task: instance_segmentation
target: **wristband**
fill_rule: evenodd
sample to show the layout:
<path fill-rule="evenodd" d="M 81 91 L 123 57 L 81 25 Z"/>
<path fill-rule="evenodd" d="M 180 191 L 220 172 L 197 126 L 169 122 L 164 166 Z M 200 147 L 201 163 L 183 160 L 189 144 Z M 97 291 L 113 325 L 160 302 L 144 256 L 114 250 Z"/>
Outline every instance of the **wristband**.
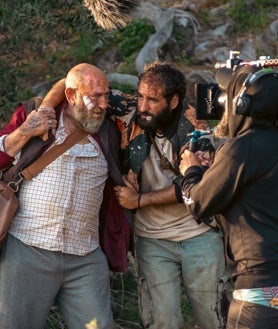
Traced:
<path fill-rule="evenodd" d="M 175 194 L 177 199 L 179 203 L 183 203 L 184 202 L 182 194 L 181 184 L 183 179 L 184 178 L 180 176 L 180 177 L 175 178 L 173 182 L 175 189 Z"/>

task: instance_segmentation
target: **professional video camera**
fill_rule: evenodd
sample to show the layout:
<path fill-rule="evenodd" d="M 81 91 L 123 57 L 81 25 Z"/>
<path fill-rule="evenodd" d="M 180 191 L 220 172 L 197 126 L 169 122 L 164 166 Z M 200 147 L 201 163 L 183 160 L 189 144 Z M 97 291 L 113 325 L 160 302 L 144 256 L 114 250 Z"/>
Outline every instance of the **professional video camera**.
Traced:
<path fill-rule="evenodd" d="M 226 96 L 225 91 L 216 83 L 196 83 L 195 86 L 196 111 L 197 119 L 204 120 L 220 120 L 224 111 Z M 216 63 L 215 68 L 220 71 L 219 69 L 226 69 L 230 71 L 235 71 L 238 67 L 243 65 L 248 66 L 267 67 L 278 66 L 278 59 L 271 59 L 267 56 L 261 56 L 259 60 L 251 61 L 252 60 L 245 61 L 239 57 L 240 52 L 236 51 L 230 51 L 230 55 L 228 60 L 223 63 Z"/>

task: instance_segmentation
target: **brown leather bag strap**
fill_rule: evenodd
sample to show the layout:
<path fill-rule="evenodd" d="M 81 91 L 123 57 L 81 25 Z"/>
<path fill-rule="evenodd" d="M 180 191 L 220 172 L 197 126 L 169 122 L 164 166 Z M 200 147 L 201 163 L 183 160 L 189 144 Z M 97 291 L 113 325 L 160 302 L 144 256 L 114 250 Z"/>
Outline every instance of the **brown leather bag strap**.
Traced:
<path fill-rule="evenodd" d="M 161 151 L 156 143 L 156 142 L 151 134 L 149 134 L 149 137 L 151 142 L 159 156 L 160 160 L 160 165 L 162 169 L 168 169 L 172 171 L 176 176 L 179 176 L 180 174 L 179 170 L 173 166 L 171 162 L 169 160 L 165 155 L 163 155 Z"/>
<path fill-rule="evenodd" d="M 35 161 L 29 166 L 23 170 L 21 171 L 20 175 L 26 180 L 30 180 L 38 174 L 44 168 L 54 160 L 60 155 L 70 148 L 88 134 L 83 130 L 79 129 L 75 129 L 70 135 L 69 134 L 63 143 L 58 145 L 54 146 L 44 153 Z"/>

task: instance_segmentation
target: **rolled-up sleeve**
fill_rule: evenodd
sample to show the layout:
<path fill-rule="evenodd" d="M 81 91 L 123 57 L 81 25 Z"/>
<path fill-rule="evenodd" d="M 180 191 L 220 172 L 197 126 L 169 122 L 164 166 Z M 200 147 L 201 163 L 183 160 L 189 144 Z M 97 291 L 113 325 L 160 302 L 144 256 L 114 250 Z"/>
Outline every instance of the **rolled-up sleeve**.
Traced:
<path fill-rule="evenodd" d="M 0 137 L 0 152 L 5 152 L 4 143 L 5 137 L 6 139 L 7 134 Z"/>

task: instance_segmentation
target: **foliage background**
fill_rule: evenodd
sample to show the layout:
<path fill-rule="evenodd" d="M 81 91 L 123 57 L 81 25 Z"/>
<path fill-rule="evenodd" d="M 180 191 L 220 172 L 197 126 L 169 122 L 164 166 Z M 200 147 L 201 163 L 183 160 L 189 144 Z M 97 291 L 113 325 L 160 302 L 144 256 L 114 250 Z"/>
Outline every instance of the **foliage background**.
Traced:
<path fill-rule="evenodd" d="M 129 59 L 133 52 L 143 46 L 149 33 L 153 28 L 142 22 L 138 22 L 121 31 L 106 32 L 96 25 L 89 11 L 83 5 L 81 0 L 15 0 L 8 1 L 0 0 L 0 81 L 1 85 L 0 94 L 0 119 L 7 120 L 10 115 L 12 109 L 19 101 L 33 96 L 32 87 L 36 84 L 49 81 L 50 85 L 59 78 L 64 77 L 66 73 L 72 66 L 84 61 L 93 63 L 95 58 L 112 47 L 117 46 L 122 60 Z M 135 34 L 140 28 L 140 35 Z"/>
<path fill-rule="evenodd" d="M 27 99 L 35 94 L 34 85 L 41 83 L 49 82 L 49 87 L 57 80 L 65 75 L 70 67 L 84 61 L 93 63 L 103 55 L 116 49 L 118 54 L 118 60 L 120 64 L 117 68 L 117 72 L 134 74 L 134 61 L 137 54 L 148 38 L 154 31 L 154 27 L 149 25 L 145 20 L 134 21 L 125 28 L 112 31 L 105 31 L 96 25 L 89 10 L 84 6 L 82 0 L 0 0 L 0 125 L 9 118 L 14 106 L 21 100 Z M 247 39 L 255 35 L 269 23 L 269 15 L 277 6 L 277 0 L 208 0 L 198 2 L 198 10 L 194 14 L 204 28 L 210 24 L 212 19 L 210 13 L 213 8 L 229 2 L 229 14 L 236 23 L 230 37 L 239 36 Z M 162 0 L 157 2 L 168 7 L 183 2 L 179 0 L 172 1 Z M 177 64 L 182 65 L 190 65 L 195 60 L 188 58 Z M 183 36 L 176 35 L 177 40 Z"/>

